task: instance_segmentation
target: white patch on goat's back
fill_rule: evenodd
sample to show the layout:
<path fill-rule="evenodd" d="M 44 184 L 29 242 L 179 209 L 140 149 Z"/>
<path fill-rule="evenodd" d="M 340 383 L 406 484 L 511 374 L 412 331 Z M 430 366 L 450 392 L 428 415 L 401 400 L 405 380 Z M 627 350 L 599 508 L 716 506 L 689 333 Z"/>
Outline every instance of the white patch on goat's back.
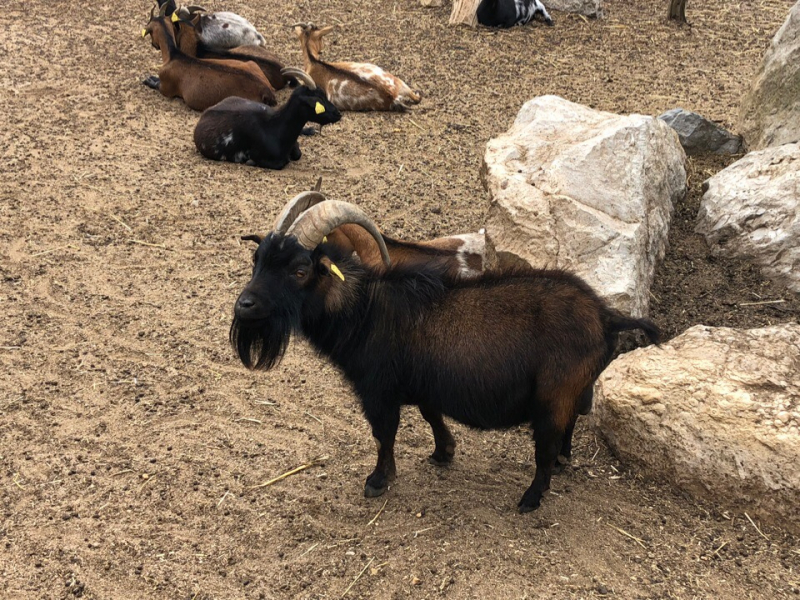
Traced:
<path fill-rule="evenodd" d="M 230 132 L 229 133 L 224 135 L 221 140 L 223 145 L 227 145 L 226 146 L 231 144 L 233 140 L 233 134 L 234 133 Z"/>
<path fill-rule="evenodd" d="M 481 270 L 475 270 L 467 263 L 467 256 L 472 255 L 480 256 L 482 266 L 485 262 L 485 235 L 478 233 L 470 233 L 451 236 L 451 238 L 458 239 L 463 241 L 463 245 L 458 248 L 457 255 L 460 271 L 462 277 L 474 277 L 481 274 Z"/>
<path fill-rule="evenodd" d="M 248 155 L 246 152 L 240 151 L 235 153 L 233 160 L 234 162 L 239 163 L 246 162 L 248 159 Z"/>

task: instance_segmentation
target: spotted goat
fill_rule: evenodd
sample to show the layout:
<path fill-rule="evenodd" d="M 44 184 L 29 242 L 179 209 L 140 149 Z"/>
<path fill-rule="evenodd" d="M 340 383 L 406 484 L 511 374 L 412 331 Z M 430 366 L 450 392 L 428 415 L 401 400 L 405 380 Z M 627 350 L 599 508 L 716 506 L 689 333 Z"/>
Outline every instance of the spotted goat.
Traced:
<path fill-rule="evenodd" d="M 320 28 L 312 23 L 299 23 L 294 25 L 294 30 L 299 40 L 303 54 L 305 70 L 325 92 L 330 100 L 341 110 L 360 111 L 402 111 L 421 102 L 421 92 L 413 90 L 399 78 L 371 63 L 341 62 L 328 63 L 319 58 L 322 50 L 322 37 L 333 30 L 333 26 Z"/>
<path fill-rule="evenodd" d="M 476 16 L 479 23 L 487 26 L 509 28 L 518 25 L 524 25 L 532 21 L 539 14 L 546 24 L 550 26 L 554 24 L 552 19 L 547 10 L 540 0 L 482 0 L 478 6 Z"/>

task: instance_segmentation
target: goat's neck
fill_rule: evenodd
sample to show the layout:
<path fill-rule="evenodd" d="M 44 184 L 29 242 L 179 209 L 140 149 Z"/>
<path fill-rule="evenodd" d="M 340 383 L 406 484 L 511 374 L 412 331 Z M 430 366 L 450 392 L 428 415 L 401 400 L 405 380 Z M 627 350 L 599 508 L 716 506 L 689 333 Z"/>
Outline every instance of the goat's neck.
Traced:
<path fill-rule="evenodd" d="M 279 108 L 273 122 L 277 124 L 278 136 L 283 144 L 294 144 L 299 136 L 307 121 L 309 115 L 307 106 L 303 100 L 298 97 L 292 96 L 283 107 Z"/>
<path fill-rule="evenodd" d="M 178 41 L 177 45 L 179 50 L 186 55 L 195 57 L 198 56 L 198 40 L 195 32 L 184 29 L 191 26 L 187 25 L 182 25 L 178 35 Z"/>
<path fill-rule="evenodd" d="M 176 44 L 173 30 L 171 24 L 167 24 L 166 21 L 160 21 L 158 26 L 153 29 L 152 34 L 162 54 L 162 59 L 163 63 L 167 63 L 181 53 Z"/>
<path fill-rule="evenodd" d="M 306 72 L 310 72 L 312 64 L 316 62 L 321 62 L 319 56 L 320 50 L 319 43 L 315 44 L 309 39 L 305 39 L 301 45 L 304 59 L 304 67 Z"/>

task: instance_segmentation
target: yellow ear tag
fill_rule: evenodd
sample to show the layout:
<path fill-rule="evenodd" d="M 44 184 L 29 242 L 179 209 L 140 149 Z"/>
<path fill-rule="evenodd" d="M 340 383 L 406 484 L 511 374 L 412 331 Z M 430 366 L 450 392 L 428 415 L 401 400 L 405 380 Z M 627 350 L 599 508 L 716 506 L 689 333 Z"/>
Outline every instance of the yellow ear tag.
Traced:
<path fill-rule="evenodd" d="M 316 114 L 321 114 L 325 112 L 325 107 L 319 102 L 317 102 L 315 106 L 315 110 Z"/>
<path fill-rule="evenodd" d="M 146 37 L 147 31 L 146 29 L 142 29 L 141 33 L 141 37 L 143 38 Z"/>
<path fill-rule="evenodd" d="M 173 12 L 171 16 L 171 21 L 174 23 L 179 21 L 180 20 L 178 16 L 177 12 Z"/>
<path fill-rule="evenodd" d="M 327 243 L 327 237 L 325 236 L 323 236 L 322 242 L 325 243 Z"/>
<path fill-rule="evenodd" d="M 344 276 L 340 270 L 336 265 L 332 263 L 330 267 L 330 270 L 343 281 L 345 280 Z"/>

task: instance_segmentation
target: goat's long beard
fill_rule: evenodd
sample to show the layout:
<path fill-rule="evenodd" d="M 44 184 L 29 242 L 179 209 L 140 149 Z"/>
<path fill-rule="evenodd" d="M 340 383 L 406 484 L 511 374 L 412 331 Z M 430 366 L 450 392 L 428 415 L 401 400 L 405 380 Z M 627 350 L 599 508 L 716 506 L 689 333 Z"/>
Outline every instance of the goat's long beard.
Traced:
<path fill-rule="evenodd" d="M 256 321 L 244 321 L 234 316 L 231 326 L 229 335 L 231 344 L 236 350 L 240 359 L 247 368 L 251 369 L 268 370 L 280 362 L 289 343 L 291 329 L 285 320 L 277 319 L 268 319 Z"/>

